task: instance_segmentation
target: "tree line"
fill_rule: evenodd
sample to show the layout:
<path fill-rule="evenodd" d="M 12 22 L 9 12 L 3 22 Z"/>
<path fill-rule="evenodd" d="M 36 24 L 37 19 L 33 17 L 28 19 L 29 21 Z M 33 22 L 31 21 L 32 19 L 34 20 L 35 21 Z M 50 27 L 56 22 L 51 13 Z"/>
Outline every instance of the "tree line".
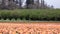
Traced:
<path fill-rule="evenodd" d="M 44 9 L 49 8 L 53 8 L 53 6 L 48 6 L 47 3 L 46 5 L 44 0 L 42 0 L 40 1 L 42 2 L 38 2 L 41 0 L 36 0 L 37 1 L 33 0 L 26 0 L 25 4 L 26 2 L 26 4 L 23 8 L 22 5 L 22 0 L 16 1 L 18 0 L 4 0 L 0 1 L 1 2 L 0 5 L 0 9 L 17 9 L 15 8 L 22 9 Z"/>

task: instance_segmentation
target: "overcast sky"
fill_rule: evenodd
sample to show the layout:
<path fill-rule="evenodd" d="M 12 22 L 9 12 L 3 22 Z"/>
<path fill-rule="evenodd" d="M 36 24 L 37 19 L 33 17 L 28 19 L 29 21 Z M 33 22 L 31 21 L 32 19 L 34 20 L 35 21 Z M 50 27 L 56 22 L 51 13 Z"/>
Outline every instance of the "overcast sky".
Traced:
<path fill-rule="evenodd" d="M 45 1 L 48 5 L 52 5 L 56 8 L 60 8 L 60 0 L 45 0 Z"/>
<path fill-rule="evenodd" d="M 45 4 L 46 3 L 49 5 L 53 5 L 55 9 L 56 8 L 60 8 L 60 0 L 45 0 Z M 24 2 L 23 5 L 25 2 L 26 0 L 21 0 Z"/>

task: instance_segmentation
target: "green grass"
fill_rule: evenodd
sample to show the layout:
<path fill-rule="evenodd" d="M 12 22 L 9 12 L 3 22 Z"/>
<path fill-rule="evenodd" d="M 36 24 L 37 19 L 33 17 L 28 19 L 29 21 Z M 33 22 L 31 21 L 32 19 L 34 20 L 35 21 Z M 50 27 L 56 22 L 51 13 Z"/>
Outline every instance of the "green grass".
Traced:
<path fill-rule="evenodd" d="M 34 20 L 45 21 L 43 20 L 49 21 L 53 21 L 51 20 L 58 21 L 60 18 L 60 9 L 17 9 L 13 10 L 0 10 L 0 19 L 4 19 L 4 20 L 8 19 L 12 20 L 16 19 L 14 20 Z"/>

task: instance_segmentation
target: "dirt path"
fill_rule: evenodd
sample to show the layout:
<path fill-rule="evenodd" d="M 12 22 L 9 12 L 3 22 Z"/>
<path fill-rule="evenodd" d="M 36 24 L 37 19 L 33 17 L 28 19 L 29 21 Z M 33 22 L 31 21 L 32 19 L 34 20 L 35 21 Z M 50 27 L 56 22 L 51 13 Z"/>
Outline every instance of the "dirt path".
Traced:
<path fill-rule="evenodd" d="M 25 23 L 21 22 L 0 22 L 0 34 L 60 34 L 60 22 L 29 22 L 27 23 L 23 22 Z"/>

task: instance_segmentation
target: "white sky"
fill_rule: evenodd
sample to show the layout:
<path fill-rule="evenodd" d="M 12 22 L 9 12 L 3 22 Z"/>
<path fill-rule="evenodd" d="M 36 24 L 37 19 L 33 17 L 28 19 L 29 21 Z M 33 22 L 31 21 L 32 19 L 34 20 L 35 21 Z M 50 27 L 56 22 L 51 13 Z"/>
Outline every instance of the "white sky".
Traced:
<path fill-rule="evenodd" d="M 60 0 L 45 0 L 45 1 L 48 5 L 52 5 L 56 8 L 60 8 Z"/>

